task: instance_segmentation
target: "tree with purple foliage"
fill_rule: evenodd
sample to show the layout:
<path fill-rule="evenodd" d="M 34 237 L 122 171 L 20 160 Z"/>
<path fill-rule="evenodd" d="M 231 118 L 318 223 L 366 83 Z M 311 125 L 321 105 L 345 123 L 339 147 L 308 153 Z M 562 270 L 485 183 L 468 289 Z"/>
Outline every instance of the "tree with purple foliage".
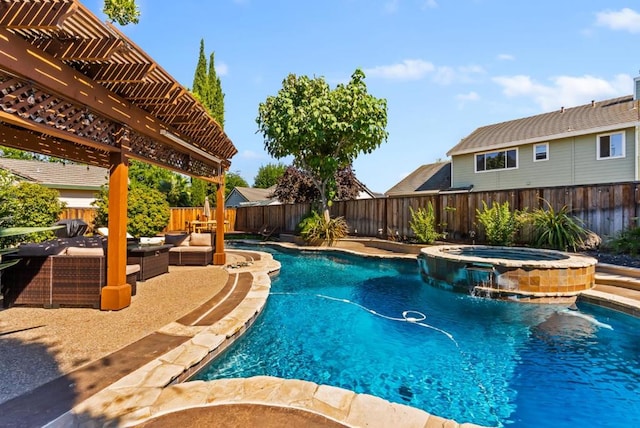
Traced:
<path fill-rule="evenodd" d="M 313 181 L 307 173 L 293 166 L 289 166 L 284 173 L 278 182 L 273 195 L 280 201 L 284 203 L 312 203 L 320 200 L 320 194 L 318 188 L 314 185 Z M 359 184 L 351 167 L 349 166 L 338 171 L 335 176 L 335 200 L 347 200 L 357 198 L 361 189 Z"/>

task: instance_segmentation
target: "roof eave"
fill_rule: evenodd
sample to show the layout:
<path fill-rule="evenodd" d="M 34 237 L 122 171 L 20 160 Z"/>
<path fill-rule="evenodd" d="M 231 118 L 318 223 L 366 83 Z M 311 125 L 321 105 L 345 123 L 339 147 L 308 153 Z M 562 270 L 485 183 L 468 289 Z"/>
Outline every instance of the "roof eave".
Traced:
<path fill-rule="evenodd" d="M 488 151 L 492 150 L 525 145 L 548 141 L 574 137 L 585 135 L 601 133 L 620 129 L 624 129 L 634 127 L 640 125 L 640 121 L 634 121 L 628 122 L 581 130 L 569 131 L 559 134 L 555 134 L 530 138 L 516 141 L 510 141 L 489 146 L 471 148 L 457 151 L 452 149 L 445 154 L 448 156 L 455 156 Z"/>

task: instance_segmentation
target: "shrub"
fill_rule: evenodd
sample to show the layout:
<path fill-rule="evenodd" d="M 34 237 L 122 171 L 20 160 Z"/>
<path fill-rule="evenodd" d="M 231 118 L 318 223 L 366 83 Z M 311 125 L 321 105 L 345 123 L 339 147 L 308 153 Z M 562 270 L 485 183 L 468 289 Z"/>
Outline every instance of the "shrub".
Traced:
<path fill-rule="evenodd" d="M 299 225 L 300 233 L 304 240 L 308 243 L 318 245 L 324 243 L 332 245 L 339 239 L 345 237 L 348 233 L 348 225 L 343 217 L 330 218 L 327 222 L 324 217 L 313 210 L 310 216 L 304 218 Z"/>
<path fill-rule="evenodd" d="M 35 183 L 25 182 L 20 182 L 16 185 L 3 182 L 0 191 L 0 212 L 4 217 L 2 227 L 25 228 L 48 228 L 58 221 L 65 204 L 59 200 L 59 192 Z M 54 233 L 50 230 L 43 230 L 38 232 L 26 234 L 22 236 L 10 236 L 0 239 L 0 245 L 5 246 L 25 241 L 40 242 L 54 238 Z"/>
<path fill-rule="evenodd" d="M 619 232 L 610 240 L 606 244 L 606 249 L 607 249 L 617 254 L 628 254 L 636 256 L 640 253 L 640 227 L 632 227 L 630 228 Z"/>
<path fill-rule="evenodd" d="M 510 210 L 508 200 L 501 204 L 494 201 L 491 208 L 488 208 L 486 202 L 482 201 L 483 207 L 482 211 L 476 209 L 477 219 L 484 228 L 486 240 L 492 245 L 499 245 L 508 246 L 513 245 L 516 234 L 524 222 L 523 213 L 517 210 L 513 212 Z"/>
<path fill-rule="evenodd" d="M 437 239 L 443 237 L 443 234 L 436 231 L 435 216 L 433 205 L 429 201 L 427 208 L 419 208 L 415 211 L 410 206 L 411 218 L 409 224 L 419 243 L 432 244 Z"/>
<path fill-rule="evenodd" d="M 145 186 L 138 185 L 131 188 L 128 194 L 127 219 L 127 231 L 135 237 L 148 236 L 153 236 L 164 229 L 168 223 L 170 215 L 170 208 L 164 194 L 158 190 L 149 188 Z M 93 204 L 98 208 L 94 222 L 94 228 L 108 226 L 108 191 L 107 187 L 103 187 Z"/>
<path fill-rule="evenodd" d="M 538 208 L 528 216 L 533 225 L 533 234 L 532 243 L 535 247 L 552 249 L 564 251 L 576 251 L 583 246 L 583 240 L 588 231 L 585 229 L 581 220 L 571 215 L 567 205 L 563 206 L 559 211 L 555 211 L 547 201 L 543 201 L 547 204 L 547 209 Z"/>

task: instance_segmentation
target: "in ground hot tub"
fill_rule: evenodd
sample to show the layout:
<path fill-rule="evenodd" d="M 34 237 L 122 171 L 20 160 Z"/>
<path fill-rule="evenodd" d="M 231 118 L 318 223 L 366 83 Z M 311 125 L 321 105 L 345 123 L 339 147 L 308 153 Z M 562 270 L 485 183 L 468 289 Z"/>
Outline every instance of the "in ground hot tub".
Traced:
<path fill-rule="evenodd" d="M 423 278 L 429 284 L 488 297 L 517 299 L 523 301 L 545 303 L 559 303 L 572 302 L 581 291 L 594 287 L 596 258 L 558 251 L 517 247 L 505 247 L 466 245 L 427 246 L 422 249 L 418 259 Z"/>

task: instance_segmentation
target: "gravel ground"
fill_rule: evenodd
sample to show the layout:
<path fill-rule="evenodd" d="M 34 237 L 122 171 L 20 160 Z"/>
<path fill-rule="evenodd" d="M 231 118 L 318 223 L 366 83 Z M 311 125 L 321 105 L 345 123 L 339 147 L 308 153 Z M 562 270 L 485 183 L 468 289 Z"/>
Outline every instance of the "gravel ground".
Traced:
<path fill-rule="evenodd" d="M 87 308 L 69 308 L 53 309 L 14 307 L 0 311 L 0 403 L 19 395 L 88 363 L 103 357 L 153 332 L 186 314 L 217 294 L 227 281 L 228 273 L 220 267 L 185 267 L 171 266 L 169 273 L 152 278 L 137 285 L 137 295 L 133 297 L 131 305 L 119 311 L 103 311 Z"/>
<path fill-rule="evenodd" d="M 626 254 L 617 254 L 595 251 L 591 251 L 584 253 L 595 258 L 601 263 L 617 265 L 629 267 L 640 268 L 640 256 L 633 256 Z"/>

